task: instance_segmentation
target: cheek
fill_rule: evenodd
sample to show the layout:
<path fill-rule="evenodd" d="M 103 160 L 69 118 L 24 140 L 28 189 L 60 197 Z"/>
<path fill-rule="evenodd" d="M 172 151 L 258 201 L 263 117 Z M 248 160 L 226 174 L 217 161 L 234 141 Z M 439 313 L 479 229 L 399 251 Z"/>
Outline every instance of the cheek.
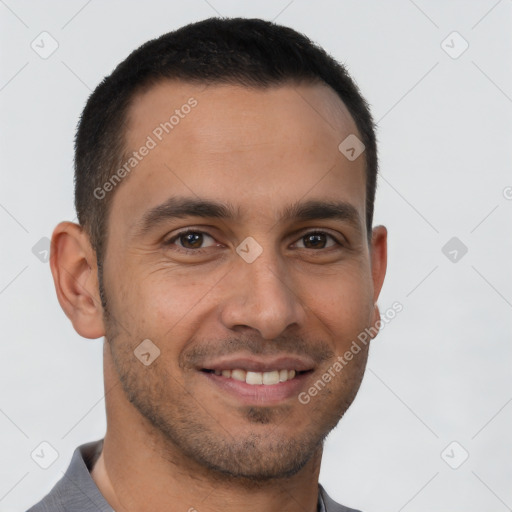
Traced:
<path fill-rule="evenodd" d="M 369 313 L 368 308 L 372 306 L 373 294 L 373 288 L 371 278 L 371 274 L 364 264 L 359 265 L 351 265 L 340 268 L 339 272 L 334 272 L 324 275 L 314 275 L 301 277 L 303 290 L 309 290 L 308 295 L 311 301 L 318 304 L 323 304 L 326 308 L 339 310 L 344 315 L 346 314 L 352 318 L 363 317 Z"/>
<path fill-rule="evenodd" d="M 163 263 L 158 263 L 143 273 L 122 269 L 119 264 L 115 277 L 117 281 L 115 301 L 115 308 L 137 331 L 138 335 L 157 339 L 174 336 L 185 328 L 189 331 L 199 327 L 194 320 L 207 310 L 222 302 L 224 291 L 223 278 L 229 274 L 229 268 L 225 266 L 203 265 L 185 270 L 181 268 L 168 266 Z M 310 266 L 307 272 L 302 268 L 289 267 L 291 280 L 297 300 L 312 310 L 324 325 L 324 330 L 328 328 L 337 333 L 353 334 L 354 331 L 362 330 L 370 324 L 373 307 L 373 292 L 370 272 L 366 260 L 362 258 L 344 262 L 337 268 L 327 270 L 318 267 L 312 272 Z M 186 337 L 191 336 L 189 332 L 182 334 Z"/>
<path fill-rule="evenodd" d="M 213 293 L 216 285 L 225 273 L 197 271 L 191 270 L 185 272 L 172 269 L 161 268 L 140 277 L 128 285 L 124 294 L 133 296 L 131 315 L 138 324 L 156 337 L 174 336 L 185 327 L 189 330 L 195 325 L 194 319 L 208 302 L 210 292 Z"/>
<path fill-rule="evenodd" d="M 340 345 L 339 350 L 348 344 L 370 325 L 372 319 L 373 305 L 373 297 L 371 280 L 367 272 L 354 271 L 341 273 L 327 277 L 308 280 L 304 280 L 303 285 L 305 289 L 309 289 L 305 303 L 314 313 L 321 323 L 322 330 L 332 333 L 336 336 L 336 343 Z M 307 285 L 314 281 L 314 287 Z"/>

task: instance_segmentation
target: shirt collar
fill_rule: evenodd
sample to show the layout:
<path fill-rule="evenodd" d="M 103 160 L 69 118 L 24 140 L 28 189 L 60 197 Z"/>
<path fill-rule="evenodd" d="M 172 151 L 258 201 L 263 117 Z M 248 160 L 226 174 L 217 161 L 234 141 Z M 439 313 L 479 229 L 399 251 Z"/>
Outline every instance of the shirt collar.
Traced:
<path fill-rule="evenodd" d="M 318 502 L 317 511 L 320 512 L 326 512 L 326 509 L 325 504 L 323 499 L 322 494 L 319 489 L 318 498 Z"/>
<path fill-rule="evenodd" d="M 75 449 L 69 466 L 63 477 L 50 492 L 47 496 L 27 512 L 37 512 L 62 507 L 68 512 L 115 512 L 102 495 L 91 476 L 90 472 L 103 447 L 103 439 L 81 445 Z M 324 500 L 319 487 L 317 512 L 326 512 Z"/>

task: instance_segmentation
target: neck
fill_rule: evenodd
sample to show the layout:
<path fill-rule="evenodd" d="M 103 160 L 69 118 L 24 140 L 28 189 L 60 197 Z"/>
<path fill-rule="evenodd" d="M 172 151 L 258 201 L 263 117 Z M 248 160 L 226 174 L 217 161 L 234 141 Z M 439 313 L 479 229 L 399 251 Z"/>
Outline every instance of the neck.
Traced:
<path fill-rule="evenodd" d="M 105 499 L 116 512 L 141 512 L 149 509 L 155 512 L 168 511 L 171 503 L 174 510 L 209 512 L 221 510 L 228 512 L 240 510 L 278 512 L 316 512 L 318 497 L 318 470 L 310 467 L 291 478 L 251 488 L 226 482 L 222 483 L 213 474 L 211 478 L 199 477 L 182 470 L 171 461 L 165 460 L 155 452 L 139 450 L 134 454 L 132 443 L 120 450 L 107 434 L 104 443 L 103 450 L 90 474 Z"/>

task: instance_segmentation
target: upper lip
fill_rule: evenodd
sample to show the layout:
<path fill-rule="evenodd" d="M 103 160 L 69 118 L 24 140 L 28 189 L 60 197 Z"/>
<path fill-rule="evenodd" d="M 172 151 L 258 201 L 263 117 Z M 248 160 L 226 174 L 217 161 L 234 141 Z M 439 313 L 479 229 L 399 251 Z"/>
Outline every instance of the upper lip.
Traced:
<path fill-rule="evenodd" d="M 267 358 L 262 358 L 233 356 L 221 358 L 206 363 L 200 368 L 203 370 L 230 370 L 241 369 L 256 372 L 265 372 L 285 369 L 289 370 L 304 371 L 313 370 L 315 366 L 313 360 L 307 357 L 301 357 L 289 355 L 284 355 L 279 357 Z"/>

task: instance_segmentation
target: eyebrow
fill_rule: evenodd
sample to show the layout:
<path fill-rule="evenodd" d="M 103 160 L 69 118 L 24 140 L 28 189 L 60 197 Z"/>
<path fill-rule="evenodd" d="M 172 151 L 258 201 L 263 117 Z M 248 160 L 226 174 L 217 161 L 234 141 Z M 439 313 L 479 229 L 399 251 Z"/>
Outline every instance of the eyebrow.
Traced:
<path fill-rule="evenodd" d="M 168 199 L 162 203 L 146 211 L 136 223 L 134 237 L 138 238 L 144 236 L 159 225 L 170 220 L 178 218 L 197 217 L 209 219 L 235 220 L 241 217 L 240 208 L 230 203 L 223 203 L 206 199 L 177 196 Z M 280 222 L 293 220 L 301 221 L 333 219 L 349 223 L 354 228 L 361 233 L 363 229 L 361 219 L 357 210 L 352 204 L 342 201 L 309 200 L 302 202 L 298 201 L 285 207 L 278 216 Z"/>

